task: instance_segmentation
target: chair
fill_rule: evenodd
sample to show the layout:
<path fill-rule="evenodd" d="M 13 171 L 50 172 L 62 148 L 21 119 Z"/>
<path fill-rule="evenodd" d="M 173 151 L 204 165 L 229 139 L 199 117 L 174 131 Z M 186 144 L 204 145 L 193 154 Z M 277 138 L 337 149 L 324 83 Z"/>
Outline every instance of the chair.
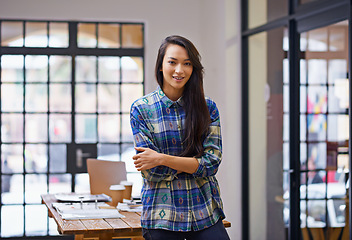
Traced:
<path fill-rule="evenodd" d="M 110 192 L 109 188 L 111 185 L 118 184 L 122 181 L 127 180 L 127 178 L 125 162 L 119 161 L 112 161 L 95 159 L 89 158 L 87 161 L 87 170 L 89 175 L 90 189 L 91 194 L 99 194 L 103 193 L 110 196 Z"/>

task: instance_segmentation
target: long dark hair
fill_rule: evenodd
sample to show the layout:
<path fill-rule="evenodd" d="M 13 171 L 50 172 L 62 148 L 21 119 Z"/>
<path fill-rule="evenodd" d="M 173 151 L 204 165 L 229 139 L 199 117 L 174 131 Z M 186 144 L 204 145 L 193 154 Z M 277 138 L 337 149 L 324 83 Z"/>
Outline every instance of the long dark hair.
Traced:
<path fill-rule="evenodd" d="M 193 69 L 192 74 L 185 86 L 182 98 L 183 100 L 183 105 L 186 115 L 185 122 L 185 126 L 183 134 L 183 144 L 184 148 L 180 156 L 199 157 L 203 154 L 204 150 L 203 143 L 204 137 L 208 130 L 210 122 L 210 116 L 204 95 L 203 82 L 203 71 L 204 69 L 200 61 L 201 59 L 200 55 L 198 51 L 191 41 L 181 36 L 174 35 L 168 37 L 163 40 L 159 49 L 155 69 L 156 80 L 161 88 L 163 88 L 163 72 L 161 71 L 163 62 L 167 47 L 171 44 L 178 45 L 185 48 L 188 54 L 191 64 L 192 62 Z"/>

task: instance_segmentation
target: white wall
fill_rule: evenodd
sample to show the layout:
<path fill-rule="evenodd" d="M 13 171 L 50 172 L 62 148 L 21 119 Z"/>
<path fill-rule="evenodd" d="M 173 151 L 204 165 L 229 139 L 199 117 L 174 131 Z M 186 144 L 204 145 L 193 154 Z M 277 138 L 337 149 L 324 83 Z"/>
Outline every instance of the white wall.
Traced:
<path fill-rule="evenodd" d="M 221 114 L 224 154 L 223 161 L 217 176 L 220 184 L 227 220 L 231 221 L 232 227 L 228 229 L 231 239 L 241 239 L 241 99 L 240 76 L 240 0 L 181 0 L 175 1 L 153 0 L 31 0 L 0 0 L 0 19 L 68 20 L 107 21 L 136 21 L 145 23 L 145 70 L 146 92 L 154 91 L 156 84 L 154 77 L 154 67 L 157 51 L 162 39 L 171 34 L 183 35 L 192 41 L 198 48 L 202 56 L 202 61 L 205 68 L 205 93 L 216 101 Z"/>

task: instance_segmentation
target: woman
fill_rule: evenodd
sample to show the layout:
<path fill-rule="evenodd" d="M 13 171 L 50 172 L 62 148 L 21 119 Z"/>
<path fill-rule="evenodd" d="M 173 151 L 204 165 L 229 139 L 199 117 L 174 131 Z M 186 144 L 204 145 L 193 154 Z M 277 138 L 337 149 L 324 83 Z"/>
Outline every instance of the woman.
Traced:
<path fill-rule="evenodd" d="M 204 96 L 203 83 L 203 69 L 198 51 L 190 41 L 180 36 L 169 36 L 162 43 L 159 49 L 155 70 L 155 74 L 159 87 L 153 92 L 137 100 L 132 104 L 130 118 L 137 154 L 133 157 L 135 166 L 142 174 L 144 181 L 142 191 L 143 210 L 141 220 L 144 239 L 183 239 L 212 239 L 229 239 L 221 220 L 225 217 L 220 196 L 218 183 L 215 177 L 222 157 L 222 142 L 221 138 L 219 113 L 215 103 L 211 99 Z"/>

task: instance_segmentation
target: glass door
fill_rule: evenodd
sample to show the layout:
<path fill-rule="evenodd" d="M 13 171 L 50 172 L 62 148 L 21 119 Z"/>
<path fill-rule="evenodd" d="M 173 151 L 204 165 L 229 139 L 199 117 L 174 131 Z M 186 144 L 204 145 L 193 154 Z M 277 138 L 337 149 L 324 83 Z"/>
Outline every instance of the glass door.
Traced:
<path fill-rule="evenodd" d="M 348 237 L 348 202 L 346 186 L 349 169 L 349 155 L 348 151 L 349 137 L 349 91 L 348 68 L 348 21 L 338 23 L 301 33 L 300 42 L 301 57 L 300 62 L 300 211 L 301 227 L 303 239 L 338 239 L 339 236 Z"/>

